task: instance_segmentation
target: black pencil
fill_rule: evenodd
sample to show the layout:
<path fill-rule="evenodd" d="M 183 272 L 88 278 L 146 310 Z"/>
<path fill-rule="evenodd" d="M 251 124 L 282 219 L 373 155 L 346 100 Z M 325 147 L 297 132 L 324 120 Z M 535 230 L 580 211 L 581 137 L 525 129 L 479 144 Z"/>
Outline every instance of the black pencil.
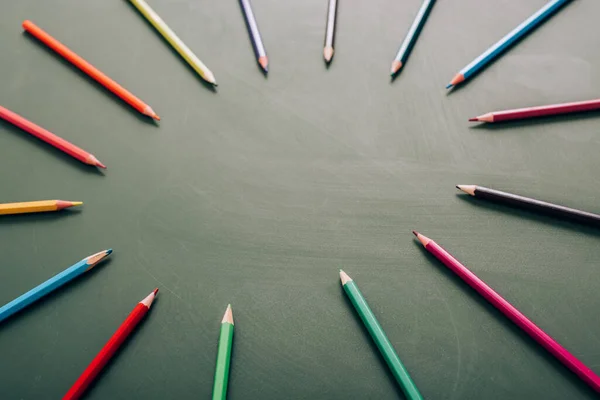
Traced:
<path fill-rule="evenodd" d="M 329 0 L 326 28 L 324 46 L 324 58 L 326 63 L 328 64 L 331 62 L 334 52 L 335 33 L 336 23 L 337 4 L 337 0 Z"/>
<path fill-rule="evenodd" d="M 262 40 L 255 17 L 254 16 L 249 0 L 239 0 L 244 14 L 247 26 L 257 61 L 260 66 L 265 74 L 268 72 L 268 58 Z"/>
<path fill-rule="evenodd" d="M 593 225 L 600 226 L 600 215 L 559 205 L 533 199 L 492 189 L 475 185 L 457 185 L 457 188 L 474 197 L 488 200 L 542 213 L 582 223 Z"/>

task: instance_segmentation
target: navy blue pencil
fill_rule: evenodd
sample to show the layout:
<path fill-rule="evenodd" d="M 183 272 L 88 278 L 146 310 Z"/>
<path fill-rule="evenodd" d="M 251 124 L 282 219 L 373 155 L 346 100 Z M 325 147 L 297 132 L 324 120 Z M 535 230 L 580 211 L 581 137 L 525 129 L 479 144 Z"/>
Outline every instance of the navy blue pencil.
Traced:
<path fill-rule="evenodd" d="M 409 56 L 411 51 L 415 44 L 431 10 L 436 0 L 424 0 L 422 5 L 417 14 L 414 21 L 409 30 L 391 66 L 391 76 L 394 77 L 400 70 L 405 63 Z"/>
<path fill-rule="evenodd" d="M 258 63 L 264 72 L 267 73 L 268 71 L 268 59 L 262 40 L 251 6 L 249 0 L 239 0 L 243 11 L 253 47 Z"/>

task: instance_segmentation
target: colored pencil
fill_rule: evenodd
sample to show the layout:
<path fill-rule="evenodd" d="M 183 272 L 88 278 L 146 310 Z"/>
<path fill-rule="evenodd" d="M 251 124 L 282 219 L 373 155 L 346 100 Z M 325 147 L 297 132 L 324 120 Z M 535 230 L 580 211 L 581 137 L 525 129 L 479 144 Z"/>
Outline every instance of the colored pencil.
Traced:
<path fill-rule="evenodd" d="M 600 377 L 536 325 L 511 304 L 489 286 L 438 244 L 429 238 L 417 232 L 412 231 L 425 248 L 429 252 L 462 279 L 466 283 L 476 291 L 539 344 L 596 391 L 600 393 Z"/>
<path fill-rule="evenodd" d="M 160 121 L 160 117 L 152 110 L 152 108 L 88 62 L 47 33 L 30 21 L 26 19 L 21 26 L 29 33 L 68 61 L 96 81 L 142 114 Z"/>
<path fill-rule="evenodd" d="M 159 289 L 155 289 L 149 295 L 139 302 L 128 316 L 76 381 L 63 398 L 63 400 L 72 400 L 79 399 L 113 356 L 119 348 L 145 316 L 149 310 Z"/>
<path fill-rule="evenodd" d="M 600 215 L 567 207 L 525 197 L 492 189 L 475 185 L 457 185 L 458 189 L 474 197 L 488 200 L 542 213 L 548 214 L 557 217 L 587 224 L 600 226 Z"/>
<path fill-rule="evenodd" d="M 256 21 L 249 0 L 239 0 L 245 19 L 255 54 L 259 65 L 262 69 L 264 73 L 268 73 L 268 59 Z"/>
<path fill-rule="evenodd" d="M 34 201 L 28 202 L 8 203 L 0 204 L 0 215 L 7 215 L 28 213 L 32 213 L 56 211 L 75 206 L 79 206 L 83 204 L 82 202 L 78 202 L 58 200 L 47 200 L 43 201 Z"/>
<path fill-rule="evenodd" d="M 6 121 L 25 131 L 43 141 L 86 164 L 106 169 L 106 166 L 98 160 L 95 156 L 88 152 L 63 139 L 47 130 L 35 124 L 21 116 L 5 108 L 0 106 L 0 117 Z"/>
<path fill-rule="evenodd" d="M 334 47 L 336 26 L 337 0 L 329 0 L 328 7 L 327 19 L 325 35 L 324 48 L 324 59 L 327 64 L 331 62 L 334 52 Z"/>
<path fill-rule="evenodd" d="M 420 33 L 424 26 L 428 16 L 435 3 L 435 0 L 424 0 L 421 7 L 418 12 L 413 23 L 410 28 L 403 42 L 400 47 L 391 67 L 391 76 L 394 77 L 400 70 L 406 62 L 418 38 Z"/>
<path fill-rule="evenodd" d="M 467 80 L 481 70 L 504 52 L 510 47 L 543 23 L 564 5 L 572 0 L 552 0 L 513 30 L 456 74 L 446 88 L 451 88 Z"/>
<path fill-rule="evenodd" d="M 211 71 L 187 46 L 169 27 L 155 11 L 143 0 L 129 0 L 145 18 L 161 35 L 171 46 L 191 67 L 201 78 L 213 85 L 217 86 L 215 78 Z"/>
<path fill-rule="evenodd" d="M 228 305 L 221 324 L 220 334 L 217 355 L 217 359 L 214 379 L 212 400 L 225 400 L 227 396 L 227 389 L 230 365 L 230 360 L 234 330 L 234 322 L 232 312 L 231 305 Z"/>
<path fill-rule="evenodd" d="M 357 312 L 383 357 L 402 390 L 405 396 L 409 400 L 421 400 L 422 396 L 407 371 L 375 316 L 355 282 L 347 275 L 344 271 L 340 270 L 340 278 L 344 290 Z"/>
<path fill-rule="evenodd" d="M 53 291 L 79 276 L 90 270 L 112 253 L 112 249 L 108 249 L 97 253 L 87 257 L 41 284 L 1 307 L 0 308 L 0 322 L 1 322 Z"/>
<path fill-rule="evenodd" d="M 491 112 L 469 119 L 469 121 L 485 122 L 489 123 L 509 121 L 551 116 L 585 112 L 597 110 L 600 110 L 600 99 L 584 101 L 566 103 L 540 106 Z"/>

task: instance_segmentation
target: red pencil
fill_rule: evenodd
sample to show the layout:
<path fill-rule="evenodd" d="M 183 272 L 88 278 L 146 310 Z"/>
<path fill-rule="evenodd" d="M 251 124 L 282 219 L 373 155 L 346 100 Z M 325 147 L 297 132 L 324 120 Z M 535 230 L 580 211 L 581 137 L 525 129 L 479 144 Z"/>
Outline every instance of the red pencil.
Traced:
<path fill-rule="evenodd" d="M 141 301 L 137 305 L 101 350 L 74 384 L 64 396 L 63 400 L 79 399 L 103 368 L 134 329 L 140 322 L 149 310 L 153 302 L 158 291 L 158 287 Z"/>
<path fill-rule="evenodd" d="M 491 112 L 480 116 L 468 119 L 471 121 L 488 122 L 489 123 L 532 118 L 548 116 L 559 115 L 598 110 L 600 110 L 600 99 L 593 100 L 558 104 L 533 107 L 500 111 Z"/>
<path fill-rule="evenodd" d="M 413 231 L 426 250 L 428 251 L 446 266 L 508 318 L 574 373 L 597 392 L 600 392 L 600 377 L 556 341 L 530 320 L 517 309 L 444 249 L 431 239 L 419 233 Z"/>
<path fill-rule="evenodd" d="M 5 108 L 0 106 L 0 118 L 1 118 L 49 144 L 86 164 L 96 166 L 102 168 L 107 168 L 95 156 L 88 152 L 63 139 L 43 128 L 35 124 L 15 113 Z"/>

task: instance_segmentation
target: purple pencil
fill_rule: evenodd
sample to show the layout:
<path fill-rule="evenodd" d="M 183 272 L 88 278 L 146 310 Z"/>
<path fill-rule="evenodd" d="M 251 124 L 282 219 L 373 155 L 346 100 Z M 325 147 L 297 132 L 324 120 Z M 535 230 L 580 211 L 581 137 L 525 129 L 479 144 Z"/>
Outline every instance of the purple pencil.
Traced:
<path fill-rule="evenodd" d="M 511 304 L 496 292 L 466 267 L 435 242 L 429 238 L 419 233 L 412 231 L 427 250 L 445 265 L 501 312 L 555 357 L 564 365 L 577 375 L 597 392 L 600 392 L 600 377 L 536 325 Z"/>

